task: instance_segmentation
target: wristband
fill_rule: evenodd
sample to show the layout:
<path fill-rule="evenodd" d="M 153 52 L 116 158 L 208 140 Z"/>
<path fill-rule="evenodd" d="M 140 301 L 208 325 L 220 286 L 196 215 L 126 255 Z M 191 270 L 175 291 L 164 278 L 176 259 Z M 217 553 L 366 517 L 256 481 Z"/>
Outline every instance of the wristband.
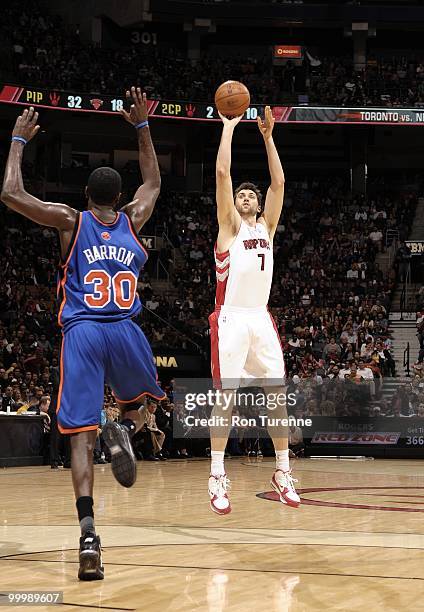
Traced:
<path fill-rule="evenodd" d="M 29 141 L 24 138 L 19 136 L 12 136 L 11 140 L 13 141 L 22 142 L 25 146 L 28 142 Z"/>
<path fill-rule="evenodd" d="M 134 125 L 135 128 L 137 129 L 142 128 L 148 126 L 148 121 L 146 120 L 144 121 L 143 121 L 139 123 Z"/>

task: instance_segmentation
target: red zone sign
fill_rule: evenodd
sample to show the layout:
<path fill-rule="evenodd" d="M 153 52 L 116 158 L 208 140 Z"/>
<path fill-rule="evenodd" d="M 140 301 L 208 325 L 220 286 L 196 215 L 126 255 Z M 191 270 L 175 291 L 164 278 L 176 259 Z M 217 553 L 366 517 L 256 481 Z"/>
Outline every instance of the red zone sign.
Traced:
<path fill-rule="evenodd" d="M 401 435 L 401 432 L 375 432 L 371 433 L 365 432 L 315 432 L 311 441 L 312 444 L 335 444 L 378 445 L 396 445 Z"/>

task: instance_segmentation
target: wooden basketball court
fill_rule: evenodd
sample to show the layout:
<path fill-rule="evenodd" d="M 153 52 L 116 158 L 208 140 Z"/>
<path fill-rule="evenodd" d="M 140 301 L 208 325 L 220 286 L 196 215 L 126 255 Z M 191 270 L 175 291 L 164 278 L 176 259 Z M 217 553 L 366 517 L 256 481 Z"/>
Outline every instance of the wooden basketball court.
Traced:
<path fill-rule="evenodd" d="M 209 510 L 207 491 L 208 460 L 170 461 L 157 464 L 139 463 L 139 480 L 131 490 L 122 489 L 113 478 L 109 466 L 96 466 L 95 510 L 97 529 L 104 547 L 105 581 L 81 583 L 77 579 L 79 533 L 69 470 L 52 471 L 49 467 L 10 468 L 0 471 L 1 515 L 0 591 L 33 590 L 64 591 L 64 604 L 54 609 L 74 610 L 201 611 L 211 612 L 345 610 L 384 610 L 423 609 L 424 573 L 424 474 L 422 461 L 356 461 L 298 460 L 292 463 L 304 505 L 296 510 L 273 501 L 269 481 L 275 463 L 271 460 L 231 459 L 225 464 L 232 483 L 232 514 L 218 517 Z M 10 606 L 4 609 L 26 609 Z M 53 609 L 40 606 L 33 609 Z"/>

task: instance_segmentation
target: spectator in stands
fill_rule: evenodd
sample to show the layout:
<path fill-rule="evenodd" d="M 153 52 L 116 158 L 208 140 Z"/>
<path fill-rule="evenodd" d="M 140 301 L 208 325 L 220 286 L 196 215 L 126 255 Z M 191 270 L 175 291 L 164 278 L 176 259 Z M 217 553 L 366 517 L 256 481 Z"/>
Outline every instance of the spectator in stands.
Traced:
<path fill-rule="evenodd" d="M 397 272 L 400 276 L 400 279 L 403 284 L 411 261 L 412 255 L 411 250 L 407 244 L 402 244 L 399 248 L 396 254 L 395 261 L 397 268 Z"/>
<path fill-rule="evenodd" d="M 22 398 L 21 392 L 18 386 L 13 392 L 13 399 L 15 403 L 15 410 L 18 411 L 20 407 L 22 407 L 25 403 Z"/>
<path fill-rule="evenodd" d="M 16 403 L 14 399 L 13 398 L 13 390 L 12 386 L 7 386 L 4 393 L 2 397 L 2 402 L 1 407 L 2 411 L 9 412 L 15 412 L 17 409 Z"/>
<path fill-rule="evenodd" d="M 154 415 L 157 428 L 164 433 L 164 439 L 161 451 L 163 456 L 167 458 L 171 455 L 173 446 L 173 429 L 172 414 L 173 406 L 169 400 L 170 399 L 165 399 L 157 405 Z"/>
<path fill-rule="evenodd" d="M 51 401 L 50 396 L 46 395 L 42 395 L 39 401 L 33 402 L 30 401 L 30 405 L 27 410 L 28 413 L 33 413 L 44 417 L 45 421 L 45 431 L 50 431 L 50 425 L 51 419 L 48 413 L 49 408 Z"/>
<path fill-rule="evenodd" d="M 370 233 L 369 236 L 370 239 L 376 248 L 378 252 L 382 252 L 382 243 L 383 235 L 381 231 L 375 225 L 374 227 Z"/>
<path fill-rule="evenodd" d="M 331 360 L 338 361 L 341 353 L 341 348 L 336 342 L 335 337 L 331 337 L 329 343 L 325 345 L 323 352 L 323 358 L 326 362 L 330 362 Z"/>
<path fill-rule="evenodd" d="M 153 449 L 153 456 L 161 460 L 167 460 L 164 456 L 161 451 L 165 440 L 165 433 L 159 429 L 156 423 L 155 414 L 158 405 L 156 401 L 152 399 L 148 399 L 146 405 L 147 411 L 145 412 L 146 424 L 147 429 L 151 433 L 151 437 Z"/>
<path fill-rule="evenodd" d="M 146 303 L 146 306 L 149 310 L 154 311 L 156 311 L 159 307 L 160 303 L 157 298 L 157 297 L 153 295 L 150 300 L 149 299 Z"/>

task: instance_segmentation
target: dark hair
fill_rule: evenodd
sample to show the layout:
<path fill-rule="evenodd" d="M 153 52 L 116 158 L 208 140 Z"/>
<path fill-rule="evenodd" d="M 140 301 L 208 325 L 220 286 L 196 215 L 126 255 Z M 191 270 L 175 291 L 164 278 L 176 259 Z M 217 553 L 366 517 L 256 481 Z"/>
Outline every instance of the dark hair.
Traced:
<path fill-rule="evenodd" d="M 120 174 L 112 168 L 106 167 L 101 167 L 94 170 L 90 175 L 88 180 L 87 189 L 88 195 L 92 201 L 99 205 L 112 205 L 115 201 L 121 191 L 122 186 L 122 182 Z"/>
<path fill-rule="evenodd" d="M 253 183 L 249 182 L 243 182 L 236 188 L 234 194 L 234 199 L 240 191 L 245 190 L 250 190 L 254 192 L 256 194 L 258 202 L 258 205 L 261 206 L 262 202 L 262 194 L 258 187 Z"/>

